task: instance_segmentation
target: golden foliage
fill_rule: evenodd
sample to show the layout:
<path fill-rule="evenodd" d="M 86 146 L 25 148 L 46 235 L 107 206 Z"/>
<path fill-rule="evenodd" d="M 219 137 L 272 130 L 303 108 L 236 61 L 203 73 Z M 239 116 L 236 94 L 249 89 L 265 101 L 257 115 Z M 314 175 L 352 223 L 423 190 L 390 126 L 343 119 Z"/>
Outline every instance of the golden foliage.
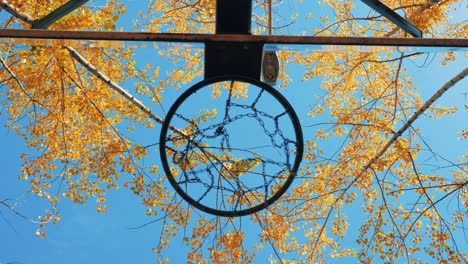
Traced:
<path fill-rule="evenodd" d="M 148 217 L 163 216 L 164 220 L 158 245 L 152 250 L 161 257 L 175 236 L 184 236 L 189 228 L 192 233 L 183 239 L 189 251 L 187 258 L 189 263 L 249 263 L 266 248 L 272 248 L 273 262 L 302 263 L 325 262 L 331 258 L 353 257 L 362 262 L 417 262 L 421 256 L 440 262 L 467 262 L 466 247 L 457 244 L 456 234 L 468 216 L 467 167 L 468 153 L 452 166 L 451 174 L 421 171 L 424 141 L 416 127 L 399 136 L 387 150 L 380 153 L 385 144 L 423 103 L 403 61 L 421 55 L 417 53 L 389 53 L 345 51 L 339 52 L 281 52 L 283 86 L 292 81 L 286 72 L 288 65 L 296 64 L 302 67 L 302 81 L 320 79 L 322 96 L 315 105 L 312 95 L 308 119 L 325 116 L 329 122 L 307 130 L 306 150 L 298 181 L 276 204 L 248 219 L 208 218 L 180 205 L 171 196 L 157 166 L 144 167 L 142 160 L 150 154 L 147 149 L 124 135 L 125 126 L 129 123 L 151 128 L 153 124 L 135 107 L 82 66 L 62 47 L 16 47 L 2 43 L 0 47 L 2 58 L 0 78 L 5 89 L 3 104 L 10 120 L 9 127 L 24 139 L 31 152 L 24 155 L 20 178 L 31 183 L 31 192 L 49 201 L 52 208 L 41 220 L 36 235 L 45 238 L 44 223 L 60 221 L 59 201 L 64 198 L 80 204 L 95 198 L 97 211 L 104 213 L 107 209 L 106 192 L 122 185 L 140 198 Z M 136 68 L 132 49 L 115 49 L 80 48 L 79 52 L 102 73 L 117 83 L 134 82 L 136 93 L 154 102 L 160 102 L 167 87 L 179 88 L 202 74 L 202 52 L 198 50 L 172 49 L 161 51 L 159 55 L 167 58 L 176 68 L 163 74 L 159 67 L 149 64 L 142 69 Z M 214 0 L 188 1 L 166 0 L 150 2 L 137 27 L 150 32 L 210 33 L 214 31 Z M 325 0 L 321 3 L 329 12 L 320 17 L 321 26 L 309 29 L 311 34 L 331 36 L 406 36 L 388 21 L 372 15 L 361 18 L 355 17 L 355 0 Z M 403 11 L 408 19 L 430 37 L 466 37 L 466 24 L 448 24 L 447 18 L 452 7 L 462 1 L 403 0 L 399 1 L 382 1 L 392 8 Z M 116 22 L 125 11 L 125 5 L 112 0 L 97 9 L 84 6 L 54 24 L 51 28 L 66 30 L 116 30 Z M 35 18 L 42 17 L 66 1 L 24 1 L 12 0 L 8 2 L 21 12 Z M 229 179 L 241 177 L 242 173 L 259 165 L 258 161 L 238 159 L 224 166 L 220 174 Z M 428 116 L 435 119 L 460 111 L 454 107 L 434 106 L 427 111 Z M 192 159 L 178 163 L 178 169 L 192 168 L 207 161 L 205 156 L 193 154 Z M 193 124 L 203 122 L 217 114 L 215 109 L 203 113 L 182 131 L 189 135 L 194 132 Z M 241 227 L 244 220 L 256 224 L 257 232 L 247 231 Z M 236 96 L 246 97 L 245 86 L 234 87 Z M 14 20 L 7 26 L 28 28 L 27 23 Z M 457 58 L 451 53 L 442 60 L 441 64 L 449 64 Z M 449 208 L 448 198 L 458 200 L 458 208 Z M 459 131 L 459 139 L 468 139 L 468 133 L 466 129 Z M 254 201 L 258 195 L 252 192 L 246 200 Z M 265 6 L 256 2 L 255 6 L 264 11 Z M 220 92 L 220 87 L 214 87 L 213 96 Z M 257 25 L 256 31 L 262 32 L 262 25 Z M 220 155 L 219 160 L 233 160 Z M 450 209 L 443 212 L 439 209 L 444 206 Z M 337 151 L 329 146 L 340 146 Z"/>

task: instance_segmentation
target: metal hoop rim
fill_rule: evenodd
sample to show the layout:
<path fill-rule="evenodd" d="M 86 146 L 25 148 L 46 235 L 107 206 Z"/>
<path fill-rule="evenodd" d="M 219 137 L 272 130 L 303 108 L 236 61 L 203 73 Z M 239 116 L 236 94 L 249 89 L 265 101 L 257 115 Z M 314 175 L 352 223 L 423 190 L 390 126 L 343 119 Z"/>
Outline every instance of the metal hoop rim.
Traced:
<path fill-rule="evenodd" d="M 213 215 L 227 217 L 232 217 L 250 215 L 268 207 L 276 201 L 285 193 L 292 183 L 297 173 L 298 169 L 303 157 L 304 146 L 302 129 L 296 113 L 285 97 L 278 91 L 268 84 L 248 77 L 236 75 L 226 75 L 224 76 L 219 76 L 203 80 L 195 84 L 185 91 L 178 97 L 169 110 L 162 125 L 159 141 L 159 148 L 161 161 L 164 171 L 169 182 L 179 195 L 191 205 L 200 210 Z M 196 201 L 182 189 L 176 181 L 171 171 L 167 160 L 166 147 L 166 136 L 172 119 L 181 104 L 190 96 L 206 86 L 223 81 L 238 81 L 248 83 L 263 89 L 271 95 L 283 106 L 292 122 L 296 136 L 296 142 L 297 146 L 294 163 L 292 169 L 289 174 L 287 179 L 280 189 L 264 202 L 253 207 L 237 211 L 229 211 L 214 209 L 204 205 Z"/>

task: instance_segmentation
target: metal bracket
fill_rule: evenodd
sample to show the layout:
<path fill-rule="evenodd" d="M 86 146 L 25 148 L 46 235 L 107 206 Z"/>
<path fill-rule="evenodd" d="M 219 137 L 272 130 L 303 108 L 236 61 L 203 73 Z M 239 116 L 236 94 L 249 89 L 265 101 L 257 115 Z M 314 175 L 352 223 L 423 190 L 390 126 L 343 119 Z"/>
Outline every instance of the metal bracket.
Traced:
<path fill-rule="evenodd" d="M 205 43 L 205 79 L 227 75 L 238 75 L 248 77 L 256 80 L 260 80 L 260 76 L 262 56 L 263 43 L 209 43 Z"/>
<path fill-rule="evenodd" d="M 236 43 L 232 42 L 218 43 L 205 42 L 205 79 L 226 75 L 238 75 L 247 77 L 258 80 L 260 79 L 263 44 L 259 42 L 255 43 Z M 216 34 L 223 35 L 231 34 L 244 35 L 251 35 L 252 0 L 216 0 Z"/>

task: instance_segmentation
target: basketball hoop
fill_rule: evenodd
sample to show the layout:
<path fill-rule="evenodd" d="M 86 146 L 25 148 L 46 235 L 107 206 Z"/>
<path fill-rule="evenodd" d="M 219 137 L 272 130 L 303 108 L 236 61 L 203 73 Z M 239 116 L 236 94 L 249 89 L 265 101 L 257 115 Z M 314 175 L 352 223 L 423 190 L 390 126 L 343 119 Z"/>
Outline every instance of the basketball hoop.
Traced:
<path fill-rule="evenodd" d="M 288 189 L 297 173 L 303 154 L 303 137 L 298 117 L 286 99 L 270 85 L 251 78 L 239 76 L 223 76 L 204 80 L 194 85 L 183 93 L 171 107 L 162 126 L 160 137 L 160 152 L 162 165 L 170 183 L 180 196 L 193 206 L 205 212 L 220 216 L 230 217 L 247 215 L 260 211 L 275 202 Z M 171 132 L 171 126 L 182 128 L 183 133 Z M 221 89 L 213 99 L 213 89 Z M 202 104 L 199 100 L 206 100 Z M 202 109 L 196 108 L 202 105 Z"/>

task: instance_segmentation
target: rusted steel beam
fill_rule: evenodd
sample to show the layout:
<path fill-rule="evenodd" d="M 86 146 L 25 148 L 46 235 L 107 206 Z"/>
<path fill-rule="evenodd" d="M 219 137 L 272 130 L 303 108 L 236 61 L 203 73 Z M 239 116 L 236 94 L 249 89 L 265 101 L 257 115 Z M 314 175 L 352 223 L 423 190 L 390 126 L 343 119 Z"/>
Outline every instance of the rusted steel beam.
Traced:
<path fill-rule="evenodd" d="M 25 39 L 50 40 L 74 40 L 97 41 L 131 41 L 154 42 L 193 43 L 254 43 L 296 45 L 335 45 L 358 46 L 379 46 L 445 48 L 445 50 L 465 50 L 468 46 L 468 39 L 441 39 L 419 38 L 378 38 L 356 37 L 334 37 L 312 36 L 271 36 L 261 35 L 201 34 L 158 33 L 132 32 L 111 32 L 89 31 L 71 31 L 11 29 L 0 29 L 0 38 Z"/>

